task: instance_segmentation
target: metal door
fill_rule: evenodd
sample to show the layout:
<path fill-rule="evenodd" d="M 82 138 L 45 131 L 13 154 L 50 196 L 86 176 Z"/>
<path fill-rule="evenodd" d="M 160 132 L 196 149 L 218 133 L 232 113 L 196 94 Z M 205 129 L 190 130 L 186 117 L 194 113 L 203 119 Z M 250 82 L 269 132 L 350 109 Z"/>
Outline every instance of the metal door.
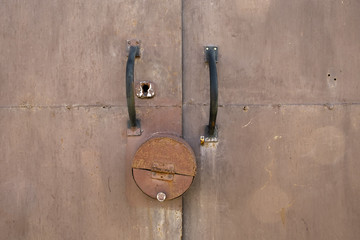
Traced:
<path fill-rule="evenodd" d="M 136 186 L 131 175 L 131 157 L 138 144 L 155 132 L 166 131 L 181 134 L 182 94 L 182 74 L 181 1 L 133 1 L 93 0 L 60 1 L 33 0 L 29 1 L 0 1 L 0 29 L 1 33 L 0 50 L 0 81 L 1 87 L 0 106 L 1 127 L 0 176 L 0 239 L 144 239 L 179 239 L 182 233 L 182 198 L 160 204 L 144 195 Z M 136 60 L 135 73 L 136 82 L 145 80 L 154 83 L 156 95 L 153 99 L 136 99 L 136 105 L 144 132 L 139 138 L 127 136 L 127 112 L 125 92 L 125 71 L 127 56 L 127 39 L 141 39 L 141 57 Z"/>
<path fill-rule="evenodd" d="M 359 239 L 360 231 L 360 184 L 359 170 L 360 123 L 360 83 L 357 71 L 360 66 L 359 52 L 360 48 L 360 1 L 268 0 L 193 1 L 185 0 L 183 4 L 183 53 L 184 70 L 183 75 L 183 121 L 185 139 L 191 143 L 197 151 L 198 161 L 198 174 L 193 186 L 184 197 L 184 239 Z M 218 69 L 219 100 L 218 121 L 218 143 L 204 147 L 197 147 L 202 128 L 208 122 L 209 106 L 209 67 L 204 63 L 202 46 L 209 44 L 217 45 L 219 50 Z"/>
<path fill-rule="evenodd" d="M 56 1 L 33 0 L 29 1 L 0 1 L 0 120 L 0 239 L 261 239 L 357 239 L 360 234 L 360 191 L 359 178 L 360 100 L 357 70 L 360 66 L 360 31 L 358 27 L 360 6 L 358 1 L 273 0 L 165 1 L 94 0 Z M 196 153 L 198 169 L 193 184 L 183 197 L 161 203 L 148 197 L 137 188 L 131 176 L 131 160 L 137 148 L 155 132 L 169 132 L 182 135 Z M 148 81 L 154 83 L 155 97 L 151 99 L 136 99 L 136 110 L 143 132 L 141 136 L 127 136 L 128 117 L 125 93 L 125 74 L 128 39 L 141 39 L 141 56 L 135 62 L 135 82 Z M 219 52 L 217 67 L 219 84 L 218 142 L 201 146 L 199 139 L 209 116 L 209 69 L 204 60 L 205 45 L 217 45 Z"/>

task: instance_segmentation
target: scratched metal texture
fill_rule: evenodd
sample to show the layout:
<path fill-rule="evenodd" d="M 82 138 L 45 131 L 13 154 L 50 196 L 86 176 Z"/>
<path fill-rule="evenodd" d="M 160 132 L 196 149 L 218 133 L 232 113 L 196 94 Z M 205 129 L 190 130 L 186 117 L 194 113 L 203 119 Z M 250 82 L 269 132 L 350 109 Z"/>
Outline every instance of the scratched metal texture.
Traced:
<path fill-rule="evenodd" d="M 183 105 L 183 117 L 184 137 L 196 151 L 198 170 L 192 187 L 184 196 L 184 239 L 309 239 L 313 240 L 342 239 L 351 240 L 359 238 L 360 213 L 359 140 L 360 101 L 358 73 L 360 66 L 360 28 L 360 2 L 355 0 L 329 1 L 302 0 L 296 1 L 279 0 L 235 1 L 197 1 L 183 0 L 183 7 Z M 198 140 L 204 125 L 208 123 L 209 111 L 209 69 L 204 60 L 203 45 L 217 45 L 219 49 L 218 67 L 219 101 L 218 121 L 219 131 L 219 143 L 201 147 Z"/>
<path fill-rule="evenodd" d="M 120 1 L 110 0 L 70 1 L 23 0 L 19 1 L 2 1 L 0 9 L 0 71 L 1 83 L 0 102 L 1 106 L 24 105 L 37 105 L 82 104 L 86 105 L 95 104 L 105 104 L 124 105 L 125 93 L 124 71 L 126 64 L 126 39 L 136 38 L 142 41 L 141 49 L 142 57 L 135 62 L 135 82 L 150 81 L 156 84 L 156 97 L 150 102 L 140 100 L 137 104 L 143 105 L 176 105 L 181 103 L 181 6 L 180 0 L 172 1 L 164 1 L 159 6 L 155 0 L 145 1 L 134 1 L 128 0 Z"/>
<path fill-rule="evenodd" d="M 199 119 L 206 123 L 208 108 L 201 106 L 184 106 L 184 116 L 185 138 L 196 150 L 198 169 L 193 185 L 183 197 L 184 201 L 184 239 L 330 239 L 357 239 L 360 233 L 359 225 L 360 221 L 360 179 L 359 175 L 360 167 L 359 157 L 360 153 L 360 104 L 356 105 L 336 106 L 331 110 L 324 106 L 252 106 L 245 112 L 242 108 L 229 106 L 219 108 L 219 143 L 200 147 L 199 140 L 195 135 L 201 135 Z"/>
<path fill-rule="evenodd" d="M 219 104 L 242 104 L 305 103 L 310 104 L 328 102 L 360 102 L 360 81 L 357 81 L 359 75 L 360 57 L 358 53 L 360 49 L 360 29 L 358 25 L 360 21 L 360 2 L 356 0 L 329 0 L 325 1 L 307 0 L 288 1 L 284 0 L 235 0 L 199 1 L 184 0 L 183 6 L 184 50 L 184 101 L 188 103 L 201 104 L 208 102 L 209 86 L 207 78 L 208 70 L 205 66 L 202 47 L 206 45 L 218 45 L 219 49 L 218 73 L 219 77 Z"/>
<path fill-rule="evenodd" d="M 182 95 L 181 38 L 181 1 L 138 1 L 90 0 L 62 1 L 26 0 L 20 1 L 1 1 L 0 8 L 0 175 L 0 240 L 55 239 L 180 239 L 182 231 L 182 198 L 161 204 L 143 194 L 136 186 L 131 175 L 131 160 L 138 146 L 154 132 L 163 131 L 181 134 Z M 144 131 L 142 137 L 126 137 L 127 115 L 125 91 L 126 39 L 140 38 L 142 57 L 135 62 L 135 84 L 141 81 L 152 81 L 156 87 L 156 97 L 150 100 L 136 99 L 137 113 Z"/>
<path fill-rule="evenodd" d="M 163 239 L 180 238 L 182 229 L 180 218 L 184 217 L 183 239 L 357 239 L 359 235 L 359 163 L 359 83 L 356 72 L 359 68 L 360 32 L 360 3 L 356 1 L 273 0 L 241 1 L 183 1 L 183 92 L 181 82 L 181 1 L 97 1 L 76 1 L 72 2 L 31 0 L 27 1 L 2 1 L 0 9 L 0 129 L 1 133 L 0 156 L 0 239 Z M 136 187 L 131 178 L 131 158 L 139 145 L 154 131 L 170 131 L 181 134 L 181 97 L 183 93 L 183 133 L 196 152 L 199 169 L 193 185 L 184 197 L 184 216 L 181 212 L 181 198 L 169 203 L 165 209 L 158 203 L 145 197 Z M 137 100 L 137 110 L 145 131 L 141 138 L 126 138 L 126 120 L 124 72 L 126 61 L 126 40 L 130 38 L 142 39 L 143 56 L 135 63 L 135 81 L 154 81 L 157 95 L 153 100 Z M 218 67 L 219 79 L 219 142 L 217 146 L 199 147 L 200 129 L 207 123 L 209 94 L 208 70 L 203 60 L 202 46 L 217 43 L 220 51 Z"/>

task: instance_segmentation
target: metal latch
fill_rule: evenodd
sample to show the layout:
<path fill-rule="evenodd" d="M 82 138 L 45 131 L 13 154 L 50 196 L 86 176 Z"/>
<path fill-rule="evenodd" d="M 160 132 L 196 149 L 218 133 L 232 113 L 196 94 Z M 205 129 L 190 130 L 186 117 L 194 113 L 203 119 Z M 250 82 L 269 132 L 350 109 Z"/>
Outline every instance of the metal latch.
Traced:
<path fill-rule="evenodd" d="M 174 165 L 172 164 L 164 164 L 154 163 L 152 169 L 151 168 L 152 178 L 155 179 L 167 181 L 173 181 L 175 172 L 174 169 Z"/>

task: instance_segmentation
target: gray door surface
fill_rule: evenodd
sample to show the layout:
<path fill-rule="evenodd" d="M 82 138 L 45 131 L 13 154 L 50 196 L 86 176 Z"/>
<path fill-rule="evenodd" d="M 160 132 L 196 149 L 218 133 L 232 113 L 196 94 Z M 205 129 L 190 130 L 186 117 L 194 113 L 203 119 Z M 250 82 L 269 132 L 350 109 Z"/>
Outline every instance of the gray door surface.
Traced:
<path fill-rule="evenodd" d="M 66 239 L 252 239 L 325 239 L 355 240 L 360 237 L 360 161 L 360 83 L 357 71 L 360 67 L 360 2 L 356 0 L 334 1 L 300 0 L 296 1 L 280 0 L 154 1 L 107 0 L 69 1 L 22 0 L 0 2 L 0 240 Z M 191 187 L 182 197 L 161 203 L 148 197 L 138 189 L 131 176 L 131 161 L 137 148 L 155 132 L 167 132 L 182 136 L 196 153 L 197 174 Z M 127 136 L 128 113 L 125 90 L 125 72 L 127 57 L 127 43 L 129 39 L 141 39 L 141 56 L 135 60 L 135 84 L 147 80 L 154 84 L 155 97 L 150 99 L 136 99 L 136 111 L 143 131 L 141 136 Z M 216 45 L 219 50 L 217 67 L 219 84 L 218 142 L 200 145 L 200 137 L 209 117 L 209 66 L 204 60 L 205 45 Z"/>

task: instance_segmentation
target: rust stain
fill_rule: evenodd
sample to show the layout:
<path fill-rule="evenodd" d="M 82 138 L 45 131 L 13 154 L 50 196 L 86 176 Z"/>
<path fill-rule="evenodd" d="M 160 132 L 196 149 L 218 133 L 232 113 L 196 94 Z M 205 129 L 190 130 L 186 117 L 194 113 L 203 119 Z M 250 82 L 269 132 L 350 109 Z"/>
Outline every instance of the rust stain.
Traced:
<path fill-rule="evenodd" d="M 155 199 L 158 192 L 165 192 L 167 201 L 183 194 L 190 186 L 196 173 L 196 165 L 195 156 L 190 146 L 182 139 L 173 135 L 161 134 L 157 134 L 141 145 L 135 154 L 132 165 L 133 178 L 140 189 L 149 196 Z"/>
<path fill-rule="evenodd" d="M 183 175 L 195 176 L 196 172 L 196 167 L 195 156 L 191 148 L 183 139 L 172 136 L 155 136 L 150 139 L 140 146 L 133 159 L 132 168 L 152 170 L 154 166 L 154 163 L 165 166 L 165 165 L 174 164 L 175 173 Z"/>
<path fill-rule="evenodd" d="M 295 200 L 292 201 L 286 206 L 280 209 L 282 210 L 279 211 L 281 219 L 283 225 L 285 226 L 286 220 L 286 214 L 288 210 L 293 204 Z"/>
<path fill-rule="evenodd" d="M 285 225 L 286 215 L 286 209 L 284 208 L 282 208 L 280 212 L 282 223 L 284 225 Z"/>

